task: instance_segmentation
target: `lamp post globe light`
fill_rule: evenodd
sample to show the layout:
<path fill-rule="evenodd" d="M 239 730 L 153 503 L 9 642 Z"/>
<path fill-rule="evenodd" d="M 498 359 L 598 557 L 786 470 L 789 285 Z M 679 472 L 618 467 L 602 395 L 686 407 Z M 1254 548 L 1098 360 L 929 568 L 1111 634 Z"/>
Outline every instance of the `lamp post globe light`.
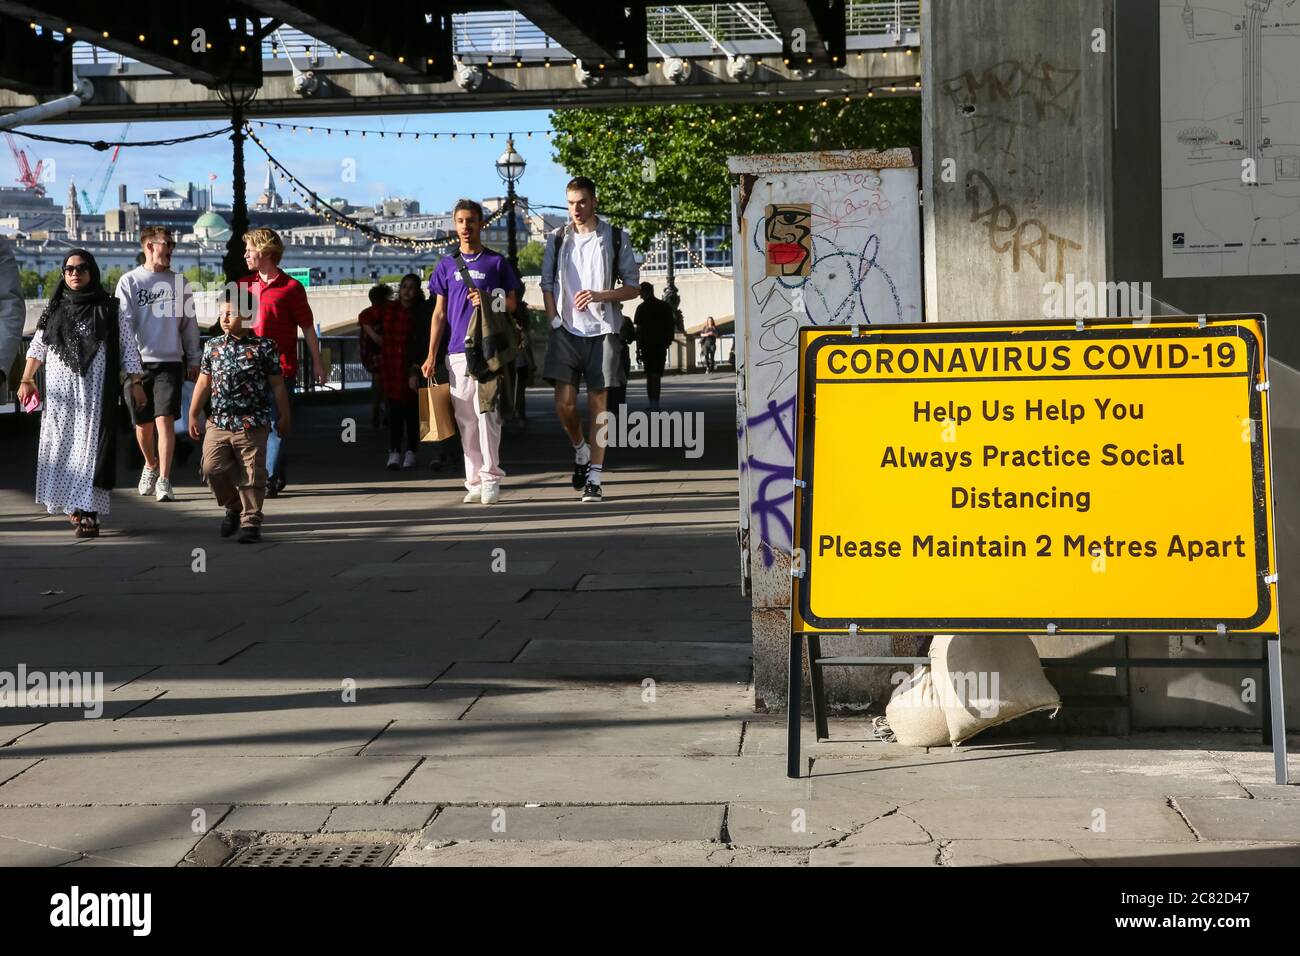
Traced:
<path fill-rule="evenodd" d="M 508 138 L 506 149 L 495 163 L 497 172 L 507 186 L 508 220 L 508 258 L 517 271 L 516 204 L 515 185 L 522 178 L 527 162 L 514 148 L 513 138 Z"/>

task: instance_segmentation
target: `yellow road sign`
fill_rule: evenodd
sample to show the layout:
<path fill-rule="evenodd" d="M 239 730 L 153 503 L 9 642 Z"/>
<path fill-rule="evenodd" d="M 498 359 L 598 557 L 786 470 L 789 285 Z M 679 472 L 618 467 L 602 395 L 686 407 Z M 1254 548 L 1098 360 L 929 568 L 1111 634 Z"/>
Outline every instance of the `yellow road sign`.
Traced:
<path fill-rule="evenodd" d="M 942 633 L 1278 632 L 1269 447 L 1265 330 L 1263 316 L 1227 317 L 1088 321 L 1080 331 L 1074 322 L 890 326 L 801 330 L 792 606 L 794 630 Z"/>

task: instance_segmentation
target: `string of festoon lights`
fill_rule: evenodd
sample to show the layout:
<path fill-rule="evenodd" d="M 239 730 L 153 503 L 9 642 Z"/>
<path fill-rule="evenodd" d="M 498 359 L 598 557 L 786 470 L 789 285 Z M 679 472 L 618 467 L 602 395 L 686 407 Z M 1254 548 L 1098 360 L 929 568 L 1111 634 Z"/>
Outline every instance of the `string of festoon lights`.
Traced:
<path fill-rule="evenodd" d="M 296 134 L 301 130 L 306 135 L 321 135 L 330 136 L 341 134 L 345 139 L 355 135 L 359 138 L 373 137 L 381 139 L 390 139 L 418 141 L 423 137 L 435 140 L 441 139 L 448 140 L 485 138 L 489 140 L 515 138 L 531 139 L 534 135 L 550 138 L 554 133 L 550 130 L 465 130 L 443 131 L 378 130 L 301 124 L 267 120 L 251 121 L 258 127 L 264 129 L 271 128 Z"/>
<path fill-rule="evenodd" d="M 246 124 L 246 133 L 265 155 L 279 177 L 291 191 L 311 207 L 314 212 L 328 222 L 348 231 L 358 232 L 380 243 L 418 250 L 432 250 L 449 247 L 459 241 L 456 235 L 440 239 L 415 239 L 386 233 L 352 217 L 326 202 L 317 193 L 291 173 L 267 148 L 253 131 L 250 125 Z M 504 204 L 484 220 L 484 227 L 490 226 L 509 212 L 509 206 Z"/>
<path fill-rule="evenodd" d="M 291 134 L 317 135 L 416 141 L 426 139 L 446 141 L 512 139 L 518 141 L 535 138 L 558 139 L 566 138 L 583 139 L 607 136 L 608 130 L 460 130 L 442 131 L 420 130 L 382 130 L 295 123 L 269 120 L 252 121 L 258 128 L 287 131 Z M 919 81 L 912 84 L 891 84 L 870 88 L 863 93 L 786 102 L 775 106 L 774 114 L 782 117 L 787 111 L 793 114 L 818 109 L 841 108 L 852 101 L 875 98 L 877 92 L 905 93 L 920 87 Z M 642 135 L 661 134 L 683 128 L 715 128 L 740 121 L 739 114 L 733 113 L 727 116 L 702 119 L 671 118 L 665 123 L 642 126 L 638 124 L 623 124 L 623 131 Z"/>

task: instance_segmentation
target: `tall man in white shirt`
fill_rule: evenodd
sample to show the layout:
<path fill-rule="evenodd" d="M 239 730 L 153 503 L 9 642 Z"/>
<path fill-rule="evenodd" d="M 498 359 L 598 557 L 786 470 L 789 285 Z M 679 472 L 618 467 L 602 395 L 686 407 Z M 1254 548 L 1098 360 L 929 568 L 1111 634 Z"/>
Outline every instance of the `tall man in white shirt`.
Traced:
<path fill-rule="evenodd" d="M 167 227 L 149 226 L 140 230 L 145 262 L 123 275 L 116 288 L 121 318 L 132 326 L 145 370 L 142 382 L 148 402 L 139 410 L 130 402 L 137 441 L 145 460 L 137 490 L 142 497 L 153 493 L 158 501 L 175 500 L 170 477 L 176 440 L 173 423 L 180 416 L 183 377 L 193 382 L 198 376 L 201 355 L 199 330 L 187 282 L 169 268 L 175 243 Z"/>
<path fill-rule="evenodd" d="M 585 502 L 601 502 L 604 447 L 596 441 L 599 415 L 607 409 L 608 388 L 626 385 L 626 371 L 621 361 L 623 351 L 621 303 L 639 297 L 639 269 L 627 233 L 596 217 L 596 185 L 588 177 L 576 177 L 567 184 L 567 201 L 571 221 L 550 235 L 544 250 L 541 284 L 545 309 L 552 326 L 543 367 L 543 378 L 554 386 L 557 415 L 574 448 L 575 464 L 572 482 Z M 585 377 L 587 386 L 590 441 L 585 436 L 577 406 L 577 387 Z"/>

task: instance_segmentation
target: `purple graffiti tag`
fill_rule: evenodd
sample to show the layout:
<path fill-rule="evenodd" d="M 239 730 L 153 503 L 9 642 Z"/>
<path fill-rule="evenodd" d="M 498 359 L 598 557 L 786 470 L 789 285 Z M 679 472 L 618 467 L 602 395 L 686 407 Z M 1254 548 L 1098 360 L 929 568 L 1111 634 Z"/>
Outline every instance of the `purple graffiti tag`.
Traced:
<path fill-rule="evenodd" d="M 774 562 L 773 547 L 789 550 L 793 542 L 793 527 L 786 510 L 793 497 L 792 479 L 794 475 L 793 460 L 795 445 L 792 427 L 787 421 L 787 416 L 793 419 L 796 398 L 792 397 L 784 402 L 769 401 L 767 410 L 748 419 L 745 428 L 752 433 L 757 429 L 779 436 L 789 454 L 789 463 L 768 462 L 753 455 L 748 456 L 746 467 L 751 473 L 763 475 L 752 493 L 753 497 L 749 504 L 750 512 L 757 521 L 765 566 L 771 566 Z M 780 532 L 780 538 L 774 538 L 772 532 Z"/>

